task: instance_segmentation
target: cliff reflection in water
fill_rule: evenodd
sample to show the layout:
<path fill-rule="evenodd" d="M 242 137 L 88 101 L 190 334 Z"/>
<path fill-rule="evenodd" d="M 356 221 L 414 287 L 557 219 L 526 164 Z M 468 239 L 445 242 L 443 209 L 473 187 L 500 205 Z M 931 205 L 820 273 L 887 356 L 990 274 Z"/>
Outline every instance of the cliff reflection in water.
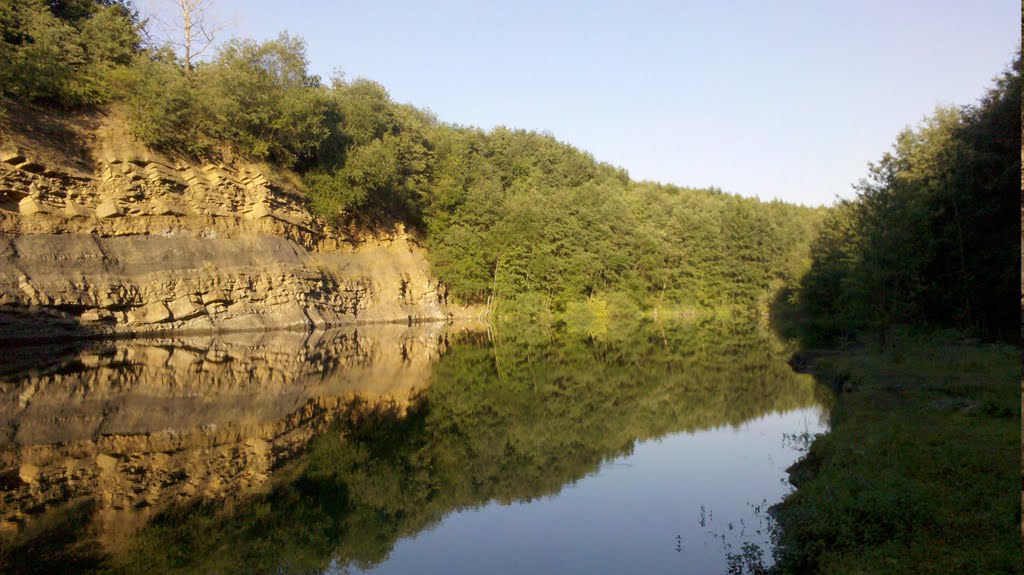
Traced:
<path fill-rule="evenodd" d="M 19 548 L 118 572 L 287 573 L 373 567 L 386 559 L 397 541 L 436 524 L 450 512 L 493 502 L 527 501 L 552 494 L 596 470 L 603 461 L 629 453 L 636 441 L 671 433 L 738 424 L 761 415 L 812 406 L 822 400 L 812 378 L 791 373 L 774 341 L 752 322 L 718 321 L 661 326 L 641 325 L 595 337 L 566 331 L 447 335 L 438 326 L 387 327 L 378 335 L 344 333 L 297 345 L 273 341 L 297 335 L 278 334 L 234 347 L 225 340 L 109 344 L 102 354 L 79 353 L 78 365 L 21 379 L 3 390 L 3 416 L 15 432 L 4 445 L 3 467 L 18 477 L 3 486 L 3 514 L 12 536 L 2 559 L 9 571 L 18 572 Z M 39 520 L 39 506 L 57 506 L 61 494 L 91 500 L 86 512 Z M 173 367 L 179 350 L 192 358 L 170 376 L 150 362 Z M 90 526 L 89 536 L 62 536 L 74 521 Z M 270 473 L 293 454 L 302 452 L 279 472 Z"/>
<path fill-rule="evenodd" d="M 437 324 L 379 325 L 310 334 L 295 332 L 243 333 L 204 337 L 161 338 L 82 343 L 59 348 L 40 346 L 11 349 L 0 380 L 0 472 L 0 558 L 4 562 L 19 560 L 12 550 L 23 544 L 35 545 L 38 532 L 73 517 L 76 523 L 74 541 L 49 541 L 53 564 L 95 559 L 97 554 L 123 549 L 134 532 L 166 507 L 196 500 L 236 499 L 263 488 L 274 469 L 305 448 L 312 437 L 336 418 L 375 410 L 402 415 L 413 394 L 427 385 L 431 367 L 446 347 L 447 326 Z"/>

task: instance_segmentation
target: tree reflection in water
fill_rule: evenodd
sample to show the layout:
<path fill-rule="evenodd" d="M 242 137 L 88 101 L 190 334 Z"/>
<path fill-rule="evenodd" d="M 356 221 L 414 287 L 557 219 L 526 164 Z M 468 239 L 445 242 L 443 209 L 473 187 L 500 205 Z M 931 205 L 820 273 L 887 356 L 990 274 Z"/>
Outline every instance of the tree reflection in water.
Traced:
<path fill-rule="evenodd" d="M 778 342 L 752 321 L 715 319 L 688 323 L 624 325 L 595 336 L 564 329 L 544 332 L 519 329 L 451 336 L 426 385 L 404 410 L 385 404 L 346 410 L 273 477 L 263 492 L 236 498 L 197 498 L 165 507 L 115 550 L 108 548 L 98 562 L 109 572 L 186 573 L 313 573 L 329 569 L 370 568 L 386 560 L 397 541 L 435 525 L 452 512 L 494 502 L 524 502 L 551 495 L 597 470 L 603 461 L 631 453 L 635 442 L 671 433 L 737 425 L 759 416 L 812 406 L 828 399 L 811 378 L 791 372 Z M 21 537 L 13 552 L 5 554 L 7 561 L 38 540 Z M 64 547 L 83 544 L 64 540 Z"/>

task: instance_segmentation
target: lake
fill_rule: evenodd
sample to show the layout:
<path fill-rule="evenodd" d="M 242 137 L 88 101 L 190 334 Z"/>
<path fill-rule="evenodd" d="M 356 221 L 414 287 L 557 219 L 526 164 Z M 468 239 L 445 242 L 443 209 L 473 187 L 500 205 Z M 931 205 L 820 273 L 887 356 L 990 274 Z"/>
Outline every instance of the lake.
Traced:
<path fill-rule="evenodd" d="M 473 331 L 443 324 L 371 325 L 314 333 L 280 332 L 168 337 L 29 346 L 6 350 L 0 390 L 0 571 L 7 573 L 68 572 L 139 573 L 740 573 L 759 557 L 770 564 L 770 507 L 789 490 L 785 472 L 814 434 L 825 430 L 831 395 L 810 377 L 789 370 L 784 346 L 754 320 L 733 317 L 659 323 L 635 321 L 588 331 L 534 326 Z"/>

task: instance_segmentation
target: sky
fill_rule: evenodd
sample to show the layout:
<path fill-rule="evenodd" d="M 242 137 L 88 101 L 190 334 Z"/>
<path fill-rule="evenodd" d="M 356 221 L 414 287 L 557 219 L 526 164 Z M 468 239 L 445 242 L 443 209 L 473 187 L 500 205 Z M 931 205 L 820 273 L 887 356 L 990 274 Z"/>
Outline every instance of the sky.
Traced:
<path fill-rule="evenodd" d="M 385 85 L 394 100 L 432 110 L 442 121 L 490 129 L 500 125 L 544 132 L 591 153 L 597 159 L 626 169 L 632 178 L 696 187 L 714 186 L 741 195 L 816 205 L 854 196 L 852 185 L 867 174 L 868 163 L 880 159 L 903 128 L 917 124 L 937 106 L 973 104 L 1007 66 L 1020 43 L 1021 9 L 1018 0 L 696 1 L 438 1 L 214 0 L 214 16 L 231 24 L 228 34 L 265 40 L 285 30 L 306 40 L 310 71 L 327 79 L 338 69 L 348 78 L 365 77 Z M 171 0 L 145 0 L 151 7 Z"/>

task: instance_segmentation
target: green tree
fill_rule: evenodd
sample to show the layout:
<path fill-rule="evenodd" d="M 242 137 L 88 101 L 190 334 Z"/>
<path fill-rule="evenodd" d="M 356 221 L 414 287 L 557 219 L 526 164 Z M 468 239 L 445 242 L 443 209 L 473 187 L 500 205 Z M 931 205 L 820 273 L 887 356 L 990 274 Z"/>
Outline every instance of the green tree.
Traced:
<path fill-rule="evenodd" d="M 304 41 L 284 33 L 272 41 L 258 42 L 233 38 L 222 46 L 213 62 L 196 69 L 196 84 L 202 98 L 218 121 L 216 128 L 220 135 L 237 146 L 242 153 L 258 158 L 266 158 L 286 166 L 294 165 L 299 159 L 314 155 L 327 134 L 327 128 L 324 124 L 324 110 L 327 104 L 320 88 L 320 79 L 308 73 Z"/>
<path fill-rule="evenodd" d="M 0 5 L 0 88 L 5 96 L 28 102 L 38 101 L 70 106 L 97 104 L 108 101 L 112 94 L 111 73 L 114 68 L 127 65 L 140 48 L 140 25 L 136 13 L 120 3 L 95 1 L 46 2 L 42 0 L 11 0 Z"/>
<path fill-rule="evenodd" d="M 900 132 L 892 151 L 870 166 L 870 175 L 857 185 L 857 198 L 841 205 L 814 246 L 811 273 L 804 279 L 802 290 L 806 310 L 831 334 L 866 328 L 884 343 L 893 325 L 906 324 L 924 327 L 952 327 L 991 337 L 1012 337 L 1017 331 L 1017 303 L 1004 295 L 1017 289 L 1020 271 L 1016 250 L 1021 226 L 1017 213 L 1020 178 L 1021 61 L 1019 57 L 978 104 L 956 108 L 940 108 L 917 127 Z"/>

